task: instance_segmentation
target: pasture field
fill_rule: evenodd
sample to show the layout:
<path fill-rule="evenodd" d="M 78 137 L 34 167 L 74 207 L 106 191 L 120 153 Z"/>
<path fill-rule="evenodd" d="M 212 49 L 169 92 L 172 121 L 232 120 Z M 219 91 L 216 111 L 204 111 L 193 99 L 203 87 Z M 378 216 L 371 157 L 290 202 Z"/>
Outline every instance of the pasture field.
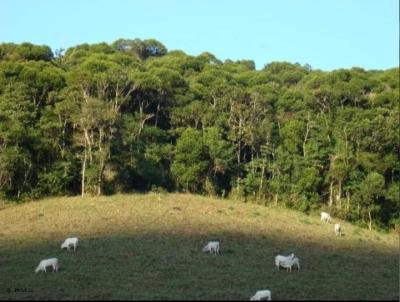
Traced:
<path fill-rule="evenodd" d="M 80 197 L 50 198 L 18 205 L 2 207 L 0 211 L 0 300 L 76 300 L 248 300 L 259 289 L 270 289 L 274 300 L 399 300 L 399 234 L 385 234 L 360 228 L 332 217 L 332 224 L 322 223 L 317 213 L 309 215 L 285 209 L 186 194 L 163 194 L 160 200 L 155 193 L 92 197 Z M 282 269 L 278 271 L 274 264 L 275 255 L 292 253 L 299 257 L 301 269 L 288 272 Z M 57 256 L 60 265 L 58 273 L 33 273 L 40 260 Z M 218 256 L 202 253 L 202 248 L 209 239 L 220 239 L 222 252 Z M 76 252 L 60 250 L 61 243 L 69 236 L 79 236 L 80 244 Z M 343 234 L 340 238 L 335 236 L 333 226 L 335 222 L 341 222 Z"/>

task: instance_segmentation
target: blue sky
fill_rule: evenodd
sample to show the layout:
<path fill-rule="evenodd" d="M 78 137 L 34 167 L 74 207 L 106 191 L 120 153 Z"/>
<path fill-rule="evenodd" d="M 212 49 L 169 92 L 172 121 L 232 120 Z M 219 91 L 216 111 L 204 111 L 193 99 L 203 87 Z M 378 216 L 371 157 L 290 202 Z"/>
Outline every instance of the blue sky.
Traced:
<path fill-rule="evenodd" d="M 209 51 L 222 60 L 254 59 L 258 69 L 273 61 L 286 61 L 294 63 L 309 64 L 315 69 L 330 70 L 356 66 L 368 69 L 385 69 L 399 66 L 399 0 L 393 0 L 153 0 L 149 1 L 127 0 L 0 0 L 0 42 L 12 42 L 16 43 L 29 42 L 48 45 L 53 49 L 66 48 L 83 43 L 112 42 L 119 38 L 132 39 L 136 38 L 145 39 L 153 38 L 159 40 L 170 50 L 179 49 L 191 55 L 197 55 L 204 51 Z"/>

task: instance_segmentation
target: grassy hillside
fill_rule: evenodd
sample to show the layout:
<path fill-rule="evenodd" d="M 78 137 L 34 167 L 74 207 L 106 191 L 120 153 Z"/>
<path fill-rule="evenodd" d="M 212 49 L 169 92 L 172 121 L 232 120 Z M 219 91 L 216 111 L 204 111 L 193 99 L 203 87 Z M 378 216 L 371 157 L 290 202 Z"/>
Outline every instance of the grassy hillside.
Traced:
<path fill-rule="evenodd" d="M 155 193 L 86 198 L 53 198 L 0 209 L 0 300 L 11 299 L 87 299 L 195 300 L 220 299 L 248 300 L 257 290 L 266 288 L 272 290 L 272 299 L 305 300 L 373 299 L 398 300 L 399 286 L 398 235 L 370 232 L 340 221 L 344 235 L 340 239 L 334 235 L 333 224 L 323 224 L 317 215 L 306 215 L 293 211 L 184 194 L 169 194 L 161 196 L 161 201 Z M 288 254 L 293 252 L 300 258 L 301 270 L 292 272 L 278 271 L 274 265 L 274 258 L 277 253 Z M 59 272 L 34 274 L 34 270 L 40 260 L 48 257 L 58 257 L 60 262 Z M 217 256 L 202 253 L 201 249 L 209 239 L 219 238 L 221 242 L 221 254 Z M 64 239 L 72 235 L 79 236 L 81 243 L 76 253 L 59 250 Z"/>

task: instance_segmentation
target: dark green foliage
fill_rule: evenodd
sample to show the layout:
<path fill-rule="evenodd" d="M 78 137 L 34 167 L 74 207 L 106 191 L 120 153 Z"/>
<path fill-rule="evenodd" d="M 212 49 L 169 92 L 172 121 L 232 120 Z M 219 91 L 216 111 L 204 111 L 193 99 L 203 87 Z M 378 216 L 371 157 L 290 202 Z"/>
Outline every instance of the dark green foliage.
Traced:
<path fill-rule="evenodd" d="M 141 40 L 139 39 L 131 40 L 119 39 L 112 44 L 113 47 L 119 51 L 131 53 L 135 55 L 139 58 L 143 60 L 153 56 L 157 57 L 165 55 L 167 51 L 166 47 L 158 41 L 154 39 Z"/>
<path fill-rule="evenodd" d="M 201 192 L 201 188 L 207 171 L 208 161 L 205 146 L 201 132 L 192 128 L 187 128 L 182 134 L 180 138 L 177 141 L 174 160 L 170 170 L 177 180 L 179 186 L 183 188 L 187 191 L 196 192 Z"/>
<path fill-rule="evenodd" d="M 326 204 L 331 212 L 343 218 L 382 227 L 394 227 L 399 221 L 400 204 L 399 199 L 400 155 L 399 136 L 399 68 L 382 71 L 367 71 L 361 68 L 339 69 L 331 72 L 313 71 L 310 66 L 275 61 L 256 71 L 253 60 L 221 61 L 207 51 L 197 56 L 190 56 L 179 50 L 170 51 L 158 40 L 120 39 L 112 43 L 82 44 L 53 54 L 50 47 L 30 44 L 0 43 L 0 195 L 11 200 L 62 194 L 108 194 L 136 190 L 143 191 L 160 188 L 235 197 L 260 203 L 282 204 L 307 212 Z"/>

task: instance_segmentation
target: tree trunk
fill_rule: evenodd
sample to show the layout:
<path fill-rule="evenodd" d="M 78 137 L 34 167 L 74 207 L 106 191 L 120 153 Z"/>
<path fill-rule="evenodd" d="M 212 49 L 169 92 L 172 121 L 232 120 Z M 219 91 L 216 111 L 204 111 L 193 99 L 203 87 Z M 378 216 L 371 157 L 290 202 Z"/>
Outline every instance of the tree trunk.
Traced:
<path fill-rule="evenodd" d="M 101 178 L 102 170 L 101 172 L 102 168 L 100 168 L 100 170 L 98 180 L 97 194 L 99 197 L 102 193 L 102 176 Z"/>
<path fill-rule="evenodd" d="M 140 127 L 136 136 L 137 140 L 138 139 L 140 135 L 142 130 L 143 130 L 145 122 L 149 119 L 155 116 L 153 115 L 155 114 L 149 114 L 144 117 L 141 114 L 141 120 Z"/>
<path fill-rule="evenodd" d="M 326 128 L 328 129 L 330 128 L 328 124 L 328 122 L 324 113 L 322 111 L 322 115 L 324 119 Z M 331 143 L 331 139 L 329 133 L 329 131 L 327 134 L 328 142 Z"/>
<path fill-rule="evenodd" d="M 240 155 L 242 146 L 241 145 L 241 141 L 242 125 L 242 121 L 241 117 L 239 121 L 238 138 L 238 142 L 237 157 L 237 161 L 239 167 L 240 164 Z"/>
<path fill-rule="evenodd" d="M 330 184 L 330 190 L 329 203 L 329 207 L 332 207 L 333 203 L 333 181 L 331 181 Z"/>
<path fill-rule="evenodd" d="M 158 123 L 159 114 L 160 110 L 160 103 L 158 103 L 156 112 L 155 121 L 155 127 L 157 127 Z M 197 130 L 197 127 L 196 128 Z"/>
<path fill-rule="evenodd" d="M 342 188 L 342 182 L 340 179 L 338 182 L 338 192 L 336 196 L 336 200 L 338 205 L 339 205 L 339 208 L 341 208 L 341 196 L 342 192 L 341 194 Z"/>
<path fill-rule="evenodd" d="M 309 122 L 307 122 L 306 128 L 306 132 L 303 142 L 303 158 L 307 157 L 306 156 L 306 143 L 308 139 L 309 129 Z"/>
<path fill-rule="evenodd" d="M 82 129 L 84 130 L 85 142 L 85 152 L 87 147 L 88 147 L 88 150 L 90 162 L 92 162 L 91 140 L 89 135 L 88 132 L 89 132 L 88 129 Z"/>
<path fill-rule="evenodd" d="M 103 134 L 103 130 L 100 126 L 99 133 L 99 162 L 100 166 L 98 178 L 98 183 L 97 194 L 99 197 L 102 193 L 102 176 L 104 168 L 104 160 L 102 144 Z"/>
<path fill-rule="evenodd" d="M 237 158 L 237 163 L 239 167 L 240 164 L 240 154 L 241 144 L 240 139 L 238 143 L 239 145 L 236 152 Z"/>
<path fill-rule="evenodd" d="M 262 193 L 263 185 L 263 180 L 265 171 L 265 167 L 263 163 L 261 177 L 260 181 L 259 190 L 259 197 Z"/>
<path fill-rule="evenodd" d="M 81 189 L 81 196 L 84 197 L 85 193 L 85 174 L 86 166 L 87 156 L 86 147 L 85 145 L 84 158 L 82 166 L 82 172 Z"/>
<path fill-rule="evenodd" d="M 370 209 L 368 212 L 369 218 L 369 229 L 371 232 L 372 228 L 372 217 Z"/>
<path fill-rule="evenodd" d="M 350 197 L 351 199 L 350 192 L 348 191 L 346 191 L 346 201 L 347 201 L 346 205 L 346 209 L 347 211 L 349 210 L 350 202 Z"/>

